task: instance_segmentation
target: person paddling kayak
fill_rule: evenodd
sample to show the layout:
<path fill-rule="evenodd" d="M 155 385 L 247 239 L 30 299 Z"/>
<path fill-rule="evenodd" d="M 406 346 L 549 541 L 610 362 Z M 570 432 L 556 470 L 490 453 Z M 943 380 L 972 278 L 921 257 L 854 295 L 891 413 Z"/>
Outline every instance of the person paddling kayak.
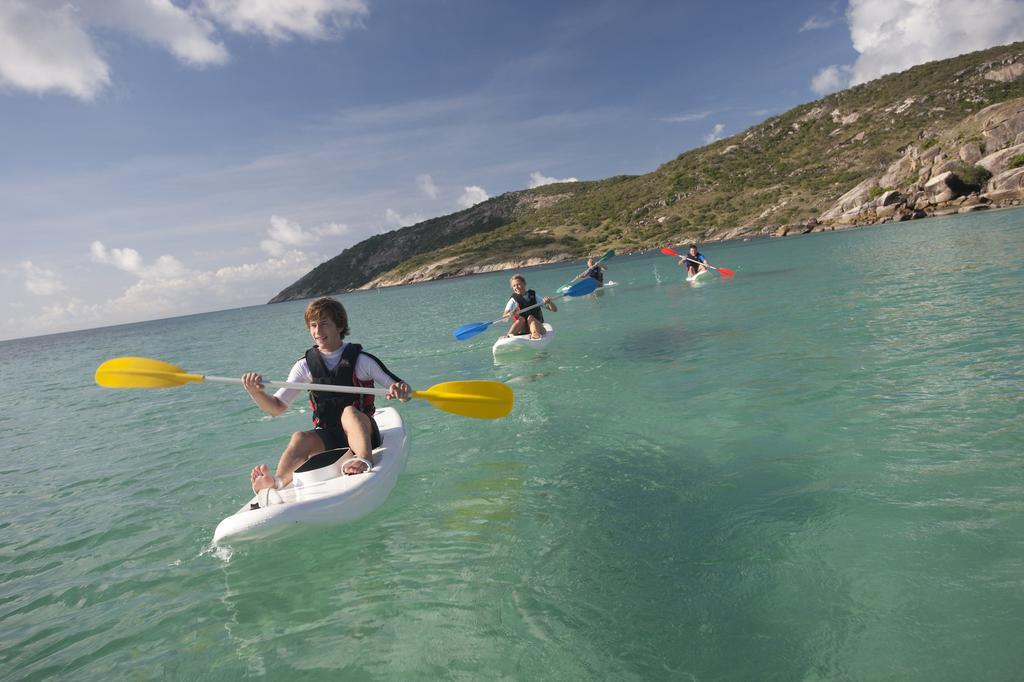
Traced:
<path fill-rule="evenodd" d="M 525 278 L 520 274 L 516 274 L 509 280 L 513 293 L 505 307 L 502 318 L 512 317 L 514 321 L 507 334 L 509 336 L 518 336 L 528 334 L 534 339 L 539 339 L 545 334 L 544 321 L 542 309 L 546 308 L 551 312 L 557 312 L 557 308 L 550 297 L 545 297 L 539 302 L 533 289 L 527 290 Z M 537 305 L 521 316 L 517 311 L 532 307 Z M 537 306 L 538 302 L 543 305 Z"/>
<path fill-rule="evenodd" d="M 372 417 L 374 410 L 372 395 L 317 392 L 309 393 L 315 429 L 294 433 L 281 456 L 274 477 L 265 464 L 255 467 L 250 474 L 254 493 L 272 487 L 283 488 L 291 482 L 293 472 L 314 454 L 328 450 L 348 447 L 349 451 L 341 461 L 343 474 L 361 474 L 373 467 L 372 451 L 381 445 L 380 431 Z M 379 359 L 363 351 L 361 346 L 343 341 L 350 331 L 346 312 L 341 303 L 330 297 L 321 297 L 310 303 L 304 314 L 305 322 L 315 344 L 293 366 L 287 382 L 311 383 L 371 387 L 375 383 L 388 388 L 386 399 L 410 400 L 411 390 L 408 385 L 385 367 Z M 272 416 L 283 414 L 302 390 L 281 388 L 273 396 L 265 392 L 261 375 L 250 371 L 242 376 L 244 388 L 263 411 Z"/>
<path fill-rule="evenodd" d="M 679 264 L 681 265 L 685 263 L 687 270 L 687 277 L 693 277 L 700 273 L 708 271 L 707 265 L 709 264 L 704 255 L 699 252 L 695 244 L 691 244 L 687 255 L 680 257 Z"/>
<path fill-rule="evenodd" d="M 603 287 L 604 283 L 604 277 L 602 271 L 608 269 L 607 267 L 596 262 L 594 258 L 587 258 L 588 270 L 575 277 L 573 281 L 581 280 L 587 277 L 593 278 L 596 282 L 598 288 Z"/>

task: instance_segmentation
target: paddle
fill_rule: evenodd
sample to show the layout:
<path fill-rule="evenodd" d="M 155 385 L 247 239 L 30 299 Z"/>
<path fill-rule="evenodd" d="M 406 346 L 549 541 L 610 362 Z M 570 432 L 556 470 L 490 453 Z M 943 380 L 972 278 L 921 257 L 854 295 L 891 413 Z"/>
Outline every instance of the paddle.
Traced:
<path fill-rule="evenodd" d="M 427 400 L 433 407 L 458 415 L 481 419 L 496 419 L 506 416 L 512 409 L 514 398 L 512 390 L 504 383 L 493 381 L 469 380 L 438 383 L 424 391 L 413 391 L 410 396 Z M 94 379 L 98 385 L 110 388 L 168 388 L 181 386 L 191 382 L 202 383 L 244 384 L 242 379 L 191 374 L 174 365 L 154 359 L 135 357 L 122 357 L 106 361 L 97 368 Z M 287 388 L 329 392 L 386 395 L 388 389 L 293 382 L 264 381 L 264 385 L 275 388 Z"/>
<path fill-rule="evenodd" d="M 456 340 L 466 340 L 484 331 L 493 325 L 507 319 L 503 317 L 491 322 L 479 322 L 462 325 L 452 333 Z M 572 285 L 566 291 L 550 298 L 560 298 L 565 296 L 576 297 L 592 293 L 597 287 L 596 281 L 591 278 L 587 278 Z M 518 311 L 520 314 L 543 305 L 543 303 L 538 303 Z"/>
<path fill-rule="evenodd" d="M 736 274 L 733 270 L 726 268 L 721 268 L 713 266 L 707 263 L 702 263 L 688 256 L 680 255 L 672 249 L 668 247 L 664 247 L 659 250 L 666 255 L 672 256 L 678 258 L 685 258 L 690 261 L 717 271 L 724 277 L 731 277 Z"/>
<path fill-rule="evenodd" d="M 612 258 L 616 255 L 614 250 L 612 248 L 603 254 L 595 263 L 595 266 L 600 264 L 604 260 Z M 571 285 L 578 278 L 585 274 L 589 271 L 589 267 L 588 269 L 566 284 L 559 288 L 555 291 L 561 291 L 565 289 Z"/>

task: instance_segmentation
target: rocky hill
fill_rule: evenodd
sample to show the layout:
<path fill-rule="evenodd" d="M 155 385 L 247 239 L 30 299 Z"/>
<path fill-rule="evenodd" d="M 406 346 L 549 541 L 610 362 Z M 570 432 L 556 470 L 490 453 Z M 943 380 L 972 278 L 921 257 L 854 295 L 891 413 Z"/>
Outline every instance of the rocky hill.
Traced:
<path fill-rule="evenodd" d="M 367 239 L 321 265 L 274 297 L 271 303 L 360 288 L 392 285 L 580 257 L 610 248 L 632 250 L 691 241 L 712 241 L 752 236 L 780 236 L 1010 205 L 1024 202 L 1024 43 L 1013 44 L 917 66 L 797 107 L 734 136 L 684 153 L 649 174 L 553 185 L 507 193 L 466 210 Z"/>

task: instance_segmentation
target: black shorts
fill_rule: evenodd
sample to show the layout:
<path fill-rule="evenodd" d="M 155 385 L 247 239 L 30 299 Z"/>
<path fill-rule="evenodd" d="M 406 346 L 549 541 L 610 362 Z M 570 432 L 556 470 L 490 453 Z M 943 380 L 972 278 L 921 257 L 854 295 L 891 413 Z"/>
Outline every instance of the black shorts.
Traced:
<path fill-rule="evenodd" d="M 320 437 L 324 444 L 324 450 L 330 450 L 348 447 L 348 440 L 344 429 L 340 427 L 317 428 L 312 431 Z M 378 425 L 375 420 L 371 416 L 371 446 L 375 449 L 381 446 L 382 440 Z"/>

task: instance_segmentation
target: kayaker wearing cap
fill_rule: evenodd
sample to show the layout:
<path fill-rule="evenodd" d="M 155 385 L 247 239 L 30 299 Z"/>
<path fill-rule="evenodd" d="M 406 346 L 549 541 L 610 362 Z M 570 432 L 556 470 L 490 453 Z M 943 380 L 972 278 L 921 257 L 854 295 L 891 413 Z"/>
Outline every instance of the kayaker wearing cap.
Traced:
<path fill-rule="evenodd" d="M 607 270 L 607 267 L 596 262 L 594 258 L 587 258 L 588 270 L 575 277 L 573 281 L 581 280 L 587 277 L 593 278 L 597 282 L 597 287 L 603 287 L 604 281 L 602 270 Z"/>
<path fill-rule="evenodd" d="M 506 318 L 511 317 L 515 320 L 508 331 L 507 336 L 515 336 L 529 334 L 531 339 L 539 339 L 545 334 L 544 321 L 542 309 L 546 308 L 551 312 L 557 312 L 557 308 L 552 300 L 548 297 L 543 297 L 542 301 L 538 301 L 534 289 L 526 290 L 526 279 L 520 274 L 516 274 L 511 277 L 510 282 L 513 293 L 505 307 L 502 317 Z M 536 305 L 539 303 L 543 304 L 533 308 L 521 316 L 517 312 Z"/>
<path fill-rule="evenodd" d="M 280 459 L 274 476 L 270 474 L 266 464 L 255 467 L 250 474 L 254 493 L 273 487 L 282 488 L 291 482 L 293 472 L 315 453 L 348 446 L 349 452 L 340 460 L 343 474 L 361 474 L 373 467 L 372 450 L 380 446 L 381 436 L 373 415 L 373 395 L 310 391 L 314 430 L 294 432 Z M 287 382 L 373 387 L 374 383 L 388 387 L 387 399 L 409 400 L 410 387 L 387 369 L 379 359 L 363 351 L 362 346 L 342 341 L 349 332 L 347 314 L 341 303 L 330 297 L 320 297 L 309 304 L 304 315 L 306 324 L 315 344 L 292 366 Z M 261 374 L 251 372 L 243 375 L 243 385 L 258 406 L 271 417 L 283 414 L 302 390 L 281 388 L 272 396 L 264 391 Z"/>
<path fill-rule="evenodd" d="M 685 264 L 687 269 L 687 276 L 692 277 L 701 272 L 707 272 L 707 261 L 703 254 L 699 253 L 695 244 L 691 244 L 687 255 L 680 258 L 679 265 Z"/>

